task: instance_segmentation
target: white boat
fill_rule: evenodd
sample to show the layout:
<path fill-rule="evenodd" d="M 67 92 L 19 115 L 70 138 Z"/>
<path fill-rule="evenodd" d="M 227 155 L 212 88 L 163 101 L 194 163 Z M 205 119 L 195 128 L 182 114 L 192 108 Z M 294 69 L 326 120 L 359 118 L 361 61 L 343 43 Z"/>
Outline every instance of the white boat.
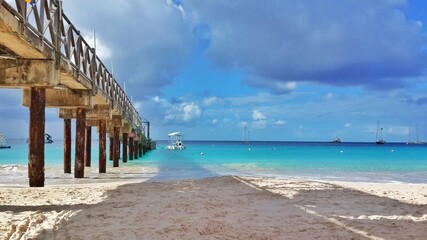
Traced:
<path fill-rule="evenodd" d="M 333 139 L 332 142 L 333 143 L 341 143 L 341 139 L 337 137 Z"/>
<path fill-rule="evenodd" d="M 5 135 L 0 134 L 0 149 L 5 148 L 11 148 L 11 146 L 9 146 L 5 137 L 3 136 Z"/>
<path fill-rule="evenodd" d="M 171 150 L 182 150 L 186 149 L 186 145 L 185 147 L 182 141 L 182 134 L 179 132 L 173 132 L 168 134 L 169 140 L 169 145 L 167 145 L 166 149 Z"/>

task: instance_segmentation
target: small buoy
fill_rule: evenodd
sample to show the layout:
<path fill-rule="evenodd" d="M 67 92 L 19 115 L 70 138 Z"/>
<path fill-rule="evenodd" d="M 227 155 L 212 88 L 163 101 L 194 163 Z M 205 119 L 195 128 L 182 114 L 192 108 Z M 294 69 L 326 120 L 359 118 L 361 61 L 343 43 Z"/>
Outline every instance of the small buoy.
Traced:
<path fill-rule="evenodd" d="M 394 152 L 393 148 L 391 151 L 392 152 Z"/>
<path fill-rule="evenodd" d="M 251 149 L 252 148 L 248 148 L 249 152 Z"/>
<path fill-rule="evenodd" d="M 343 150 L 341 150 L 340 153 L 343 153 Z"/>
<path fill-rule="evenodd" d="M 203 151 L 202 153 L 201 151 L 200 155 L 204 155 Z"/>

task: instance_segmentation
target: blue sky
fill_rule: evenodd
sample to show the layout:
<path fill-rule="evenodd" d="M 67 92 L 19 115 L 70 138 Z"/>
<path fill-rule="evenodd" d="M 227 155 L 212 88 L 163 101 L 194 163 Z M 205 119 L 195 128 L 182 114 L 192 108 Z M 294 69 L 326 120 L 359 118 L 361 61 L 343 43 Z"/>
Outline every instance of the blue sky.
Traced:
<path fill-rule="evenodd" d="M 250 140 L 317 141 L 330 141 L 336 136 L 345 141 L 375 141 L 377 121 L 381 123 L 386 141 L 405 142 L 410 134 L 415 137 L 415 126 L 418 121 L 420 139 L 427 140 L 427 28 L 426 0 L 332 0 L 294 1 L 290 0 L 262 1 L 251 0 L 217 1 L 183 0 L 105 1 L 64 0 L 64 11 L 89 42 L 93 42 L 93 29 L 97 37 L 97 52 L 105 64 L 114 66 L 114 75 L 132 99 L 142 116 L 151 122 L 153 139 L 166 139 L 169 132 L 182 131 L 186 139 L 205 140 L 242 140 L 245 124 L 250 133 Z M 0 90 L 0 131 L 8 135 L 23 138 L 28 137 L 28 109 L 20 106 L 21 90 Z M 62 138 L 62 123 L 55 108 L 46 112 L 47 130 L 56 138 Z"/>

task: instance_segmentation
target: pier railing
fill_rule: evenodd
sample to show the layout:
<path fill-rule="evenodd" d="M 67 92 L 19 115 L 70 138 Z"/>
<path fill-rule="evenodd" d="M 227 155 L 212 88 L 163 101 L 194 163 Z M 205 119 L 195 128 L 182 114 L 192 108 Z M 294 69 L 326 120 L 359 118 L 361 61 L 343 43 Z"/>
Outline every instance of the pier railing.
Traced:
<path fill-rule="evenodd" d="M 0 0 L 0 5 L 13 14 L 16 19 L 20 22 L 20 28 L 21 34 L 27 37 L 29 42 L 48 57 L 55 59 L 55 63 L 59 70 L 67 71 L 74 76 L 76 81 L 80 82 L 83 86 L 87 86 L 91 90 L 93 95 L 98 94 L 103 95 L 112 106 L 121 113 L 121 115 L 131 123 L 133 128 L 140 132 L 142 129 L 142 119 L 121 87 L 96 54 L 96 49 L 91 47 L 81 34 L 62 11 L 62 0 L 32 0 L 27 2 L 26 0 L 14 0 L 15 5 L 10 1 Z"/>

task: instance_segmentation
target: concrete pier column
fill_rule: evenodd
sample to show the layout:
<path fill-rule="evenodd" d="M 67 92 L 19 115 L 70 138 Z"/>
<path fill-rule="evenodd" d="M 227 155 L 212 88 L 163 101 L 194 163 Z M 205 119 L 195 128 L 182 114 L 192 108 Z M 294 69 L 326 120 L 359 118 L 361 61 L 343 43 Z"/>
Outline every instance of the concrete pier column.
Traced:
<path fill-rule="evenodd" d="M 129 140 L 129 160 L 133 160 L 133 148 L 134 142 L 133 137 L 130 137 Z"/>
<path fill-rule="evenodd" d="M 119 167 L 119 155 L 120 157 L 119 150 L 120 146 L 119 139 L 120 128 L 118 127 L 114 127 L 114 131 L 113 148 L 113 167 Z"/>
<path fill-rule="evenodd" d="M 64 119 L 64 173 L 71 173 L 71 119 Z"/>
<path fill-rule="evenodd" d="M 123 137 L 122 135 L 123 140 L 121 141 L 123 141 L 122 146 L 122 160 L 125 164 L 127 161 L 127 149 L 128 145 L 127 147 L 128 141 L 128 133 L 123 133 Z"/>
<path fill-rule="evenodd" d="M 45 89 L 46 88 L 32 87 L 30 91 L 31 91 L 31 101 L 29 110 L 30 114 L 29 133 L 29 145 L 28 167 L 29 183 L 30 187 L 44 187 L 45 175 L 44 169 L 45 159 L 45 150 L 44 146 L 45 130 L 45 104 L 46 100 Z"/>
<path fill-rule="evenodd" d="M 86 126 L 86 143 L 85 160 L 85 165 L 86 167 L 90 167 L 91 165 L 91 140 L 92 142 L 91 135 L 92 135 L 91 132 L 92 131 L 91 126 Z"/>
<path fill-rule="evenodd" d="M 81 108 L 77 108 L 76 130 L 76 137 L 75 158 L 75 173 L 74 171 L 75 178 L 83 178 L 84 176 L 84 167 L 85 145 L 85 141 L 86 119 L 86 109 Z"/>
<path fill-rule="evenodd" d="M 99 132 L 99 173 L 106 173 L 106 120 L 99 120 L 98 130 Z"/>
<path fill-rule="evenodd" d="M 109 137 L 109 160 L 113 160 L 113 154 L 114 156 L 113 151 L 113 147 L 114 139 L 113 137 Z"/>

